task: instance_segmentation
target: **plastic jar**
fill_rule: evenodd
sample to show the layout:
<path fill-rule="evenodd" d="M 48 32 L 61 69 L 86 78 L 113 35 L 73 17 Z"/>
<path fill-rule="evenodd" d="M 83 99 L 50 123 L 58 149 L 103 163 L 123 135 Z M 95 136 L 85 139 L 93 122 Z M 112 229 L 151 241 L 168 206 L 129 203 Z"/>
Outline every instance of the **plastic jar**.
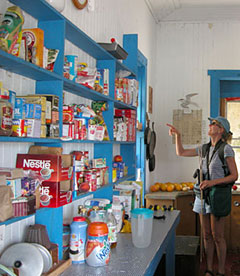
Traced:
<path fill-rule="evenodd" d="M 87 225 L 88 225 L 85 218 L 80 216 L 72 218 L 74 219 L 70 226 L 71 231 L 70 242 L 70 250 L 69 255 L 72 260 L 72 263 L 75 264 L 84 263 L 86 258 L 85 257 L 85 250 L 87 231 Z"/>
<path fill-rule="evenodd" d="M 109 263 L 110 257 L 110 245 L 108 239 L 108 227 L 106 223 L 102 222 L 93 222 L 89 224 L 88 229 L 88 238 L 86 246 L 86 261 L 89 266 L 94 266 L 94 267 L 107 265 Z"/>
<path fill-rule="evenodd" d="M 9 96 L 0 95 L 0 136 L 10 136 L 12 132 L 12 119 L 13 111 L 12 104 L 7 100 L 9 100 Z"/>

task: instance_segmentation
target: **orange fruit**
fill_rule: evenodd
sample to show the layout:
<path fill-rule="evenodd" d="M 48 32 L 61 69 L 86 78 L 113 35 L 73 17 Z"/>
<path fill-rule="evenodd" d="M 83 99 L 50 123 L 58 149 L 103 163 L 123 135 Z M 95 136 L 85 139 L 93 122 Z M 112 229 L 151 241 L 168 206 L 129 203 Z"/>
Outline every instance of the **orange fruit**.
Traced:
<path fill-rule="evenodd" d="M 174 191 L 174 185 L 172 184 L 168 184 L 167 187 L 167 191 L 170 192 Z"/>
<path fill-rule="evenodd" d="M 194 186 L 194 185 L 191 181 L 190 183 L 189 181 L 188 186 L 190 189 L 191 190 L 193 190 Z"/>
<path fill-rule="evenodd" d="M 161 184 L 162 183 L 156 182 L 154 185 L 158 187 L 158 190 L 160 190 Z"/>
<path fill-rule="evenodd" d="M 175 188 L 177 191 L 181 191 L 182 189 L 182 185 L 178 183 L 176 185 L 175 183 Z"/>
<path fill-rule="evenodd" d="M 159 186 L 154 184 L 154 186 L 153 184 L 150 188 L 151 192 L 155 192 L 159 191 Z"/>
<path fill-rule="evenodd" d="M 164 183 L 162 183 L 160 187 L 161 192 L 162 191 L 166 191 L 167 189 L 167 185 Z"/>

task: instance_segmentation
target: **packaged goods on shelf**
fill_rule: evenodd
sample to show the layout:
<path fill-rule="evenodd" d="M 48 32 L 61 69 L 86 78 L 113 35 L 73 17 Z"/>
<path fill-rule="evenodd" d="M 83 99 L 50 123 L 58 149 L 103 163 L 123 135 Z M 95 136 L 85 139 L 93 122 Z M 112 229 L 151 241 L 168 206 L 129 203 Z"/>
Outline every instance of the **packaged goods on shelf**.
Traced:
<path fill-rule="evenodd" d="M 134 207 L 132 208 L 140 208 L 141 206 L 141 193 L 142 187 L 134 181 L 125 181 L 115 185 L 114 188 L 117 190 L 131 190 L 135 192 L 133 192 L 134 200 Z"/>
<path fill-rule="evenodd" d="M 24 22 L 24 18 L 22 12 L 20 8 L 16 6 L 12 6 L 8 8 L 7 8 L 0 26 L 0 48 L 6 52 L 10 52 L 15 47 L 17 50 L 17 43 L 19 35 L 22 29 L 22 26 Z"/>
<path fill-rule="evenodd" d="M 2 222 L 12 217 L 13 215 L 13 208 L 12 203 L 13 193 L 11 187 L 5 185 L 6 180 L 6 176 L 2 175 L 0 177 L 0 222 Z"/>
<path fill-rule="evenodd" d="M 27 119 L 27 137 L 31 137 L 40 138 L 41 136 L 41 120 L 33 119 Z"/>
<path fill-rule="evenodd" d="M 18 179 L 6 179 L 6 185 L 10 187 L 11 187 L 13 194 L 13 199 L 20 197 L 22 195 L 21 182 L 21 178 L 16 178 Z"/>
<path fill-rule="evenodd" d="M 71 189 L 67 190 L 63 190 L 62 185 L 62 181 L 60 182 L 53 182 L 45 181 L 41 183 L 40 192 L 40 207 L 53 207 L 53 208 L 65 205 L 72 202 L 72 191 Z M 71 183 L 72 182 L 68 181 L 69 185 L 67 185 L 67 186 L 71 187 Z M 64 180 L 64 186 L 66 186 L 66 182 Z"/>
<path fill-rule="evenodd" d="M 27 49 L 28 53 L 27 57 L 29 62 L 33 63 L 38 66 L 43 67 L 43 61 L 44 41 L 44 32 L 42 29 L 38 28 L 34 28 L 30 29 L 23 29 L 22 32 L 23 39 L 25 39 L 27 44 Z"/>
<path fill-rule="evenodd" d="M 51 71 L 55 70 L 54 69 L 54 66 L 58 56 L 59 52 L 59 50 L 57 49 L 48 49 L 44 47 L 44 54 L 43 63 L 44 63 L 43 67 L 48 70 Z"/>
<path fill-rule="evenodd" d="M 109 69 L 102 69 L 98 68 L 97 71 L 96 77 L 96 81 L 98 81 L 99 86 L 102 88 L 100 92 L 103 94 L 108 96 L 109 94 Z"/>
<path fill-rule="evenodd" d="M 12 132 L 12 122 L 13 108 L 10 102 L 9 101 L 9 96 L 2 96 L 1 94 L 0 99 L 0 135 L 5 136 L 10 136 Z"/>
<path fill-rule="evenodd" d="M 14 217 L 25 216 L 29 216 L 27 215 L 33 214 L 36 212 L 35 208 L 36 202 L 36 198 L 33 194 L 32 196 L 24 197 L 20 197 L 13 200 L 12 201 L 13 209 L 14 213 Z"/>
<path fill-rule="evenodd" d="M 77 58 L 79 58 L 75 55 L 65 55 L 64 60 L 64 77 L 71 80 L 75 81 L 77 74 Z"/>
<path fill-rule="evenodd" d="M 58 155 L 38 154 L 17 154 L 16 168 L 21 168 L 24 170 L 31 170 L 35 172 L 37 176 L 41 177 L 43 181 L 57 182 L 67 180 L 72 180 L 72 156 L 67 154 Z"/>
<path fill-rule="evenodd" d="M 134 191 L 132 190 L 117 190 L 113 189 L 113 203 L 123 204 L 125 212 L 131 219 L 131 210 L 134 209 L 135 204 L 135 200 Z"/>
<path fill-rule="evenodd" d="M 24 177 L 24 170 L 20 168 L 9 168 L 1 167 L 0 170 L 0 176 L 4 175 L 6 178 L 7 179 L 13 179 L 20 178 Z"/>
<path fill-rule="evenodd" d="M 136 137 L 136 110 L 126 109 L 115 109 L 114 114 L 114 139 L 118 141 L 135 141 Z"/>

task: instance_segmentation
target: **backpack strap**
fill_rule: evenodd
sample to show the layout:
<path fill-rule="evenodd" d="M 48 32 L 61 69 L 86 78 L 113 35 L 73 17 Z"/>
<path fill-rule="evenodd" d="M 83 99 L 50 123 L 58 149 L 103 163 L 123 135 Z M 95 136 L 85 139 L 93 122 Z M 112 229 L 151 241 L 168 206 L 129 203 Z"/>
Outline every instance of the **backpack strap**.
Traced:
<path fill-rule="evenodd" d="M 202 145 L 202 151 L 201 155 L 203 155 L 200 157 L 204 158 L 205 158 L 205 157 L 209 151 L 211 146 L 211 140 L 210 142 Z"/>
<path fill-rule="evenodd" d="M 219 146 L 218 147 L 218 155 L 222 163 L 222 167 L 224 171 L 224 175 L 226 176 L 229 175 L 229 171 L 227 165 L 227 164 L 224 157 L 224 149 L 227 143 L 222 141 L 221 141 Z M 202 157 L 204 158 L 209 152 L 211 145 L 211 140 L 210 142 L 202 145 Z"/>
<path fill-rule="evenodd" d="M 224 171 L 224 175 L 226 176 L 229 175 L 229 172 L 227 164 L 224 157 L 224 149 L 227 143 L 225 142 L 223 142 L 220 146 L 218 151 L 218 155 L 222 163 L 222 167 Z"/>

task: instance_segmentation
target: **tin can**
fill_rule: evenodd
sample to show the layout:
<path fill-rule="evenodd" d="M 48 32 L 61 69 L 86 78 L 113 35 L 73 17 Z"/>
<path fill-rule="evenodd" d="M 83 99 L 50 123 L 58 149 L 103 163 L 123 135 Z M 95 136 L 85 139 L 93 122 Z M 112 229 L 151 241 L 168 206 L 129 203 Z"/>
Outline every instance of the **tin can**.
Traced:
<path fill-rule="evenodd" d="M 109 263 L 110 257 L 110 245 L 108 239 L 108 227 L 106 223 L 102 222 L 93 222 L 89 224 L 88 229 L 88 238 L 86 246 L 86 261 L 89 266 L 94 266 L 94 267 L 107 265 Z"/>
<path fill-rule="evenodd" d="M 87 227 L 88 225 L 86 221 L 86 218 L 80 216 L 72 218 L 74 219 L 70 226 L 71 231 L 70 242 L 70 250 L 69 255 L 72 260 L 72 264 L 77 264 L 84 263 L 86 259 L 85 256 L 85 250 L 87 231 Z"/>

